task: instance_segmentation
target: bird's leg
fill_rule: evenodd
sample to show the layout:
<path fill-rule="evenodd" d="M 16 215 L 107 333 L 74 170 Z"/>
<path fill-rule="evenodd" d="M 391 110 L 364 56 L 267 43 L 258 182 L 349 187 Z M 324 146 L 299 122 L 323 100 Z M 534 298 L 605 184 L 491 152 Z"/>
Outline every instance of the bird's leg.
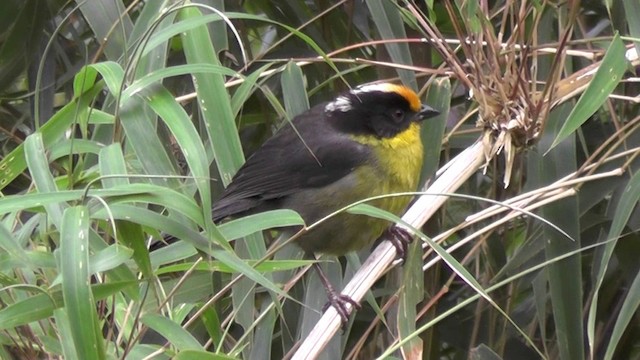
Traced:
<path fill-rule="evenodd" d="M 337 292 L 330 282 L 319 263 L 314 263 L 313 265 L 324 287 L 327 294 L 328 300 L 327 304 L 322 309 L 324 312 L 330 306 L 334 307 L 341 318 L 343 328 L 348 323 L 350 312 L 350 310 L 346 304 L 351 304 L 353 308 L 357 309 L 361 308 L 360 304 L 349 296 Z"/>
<path fill-rule="evenodd" d="M 391 242 L 391 243 L 396 249 L 397 255 L 403 262 L 406 260 L 407 256 L 408 245 L 413 241 L 413 237 L 406 229 L 393 225 L 387 229 L 383 235 L 387 239 Z"/>

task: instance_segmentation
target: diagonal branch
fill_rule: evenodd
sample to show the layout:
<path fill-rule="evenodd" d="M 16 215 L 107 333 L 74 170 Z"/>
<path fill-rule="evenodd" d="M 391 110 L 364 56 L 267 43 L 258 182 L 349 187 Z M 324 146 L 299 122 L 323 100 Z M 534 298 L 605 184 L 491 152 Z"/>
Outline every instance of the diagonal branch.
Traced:
<path fill-rule="evenodd" d="M 454 192 L 472 175 L 481 167 L 485 159 L 481 141 L 476 143 L 464 151 L 447 164 L 447 170 L 438 177 L 426 191 L 432 193 L 449 193 Z M 342 293 L 357 301 L 361 300 L 376 281 L 380 278 L 387 268 L 396 259 L 396 248 L 388 241 L 383 241 L 375 250 L 345 287 Z M 341 318 L 333 307 L 329 307 L 317 324 L 298 349 L 291 359 L 297 360 L 317 358 L 323 349 L 336 332 L 341 328 Z M 420 228 L 445 202 L 449 198 L 445 196 L 430 196 L 426 195 L 418 198 L 402 218 L 406 222 L 416 228 Z"/>

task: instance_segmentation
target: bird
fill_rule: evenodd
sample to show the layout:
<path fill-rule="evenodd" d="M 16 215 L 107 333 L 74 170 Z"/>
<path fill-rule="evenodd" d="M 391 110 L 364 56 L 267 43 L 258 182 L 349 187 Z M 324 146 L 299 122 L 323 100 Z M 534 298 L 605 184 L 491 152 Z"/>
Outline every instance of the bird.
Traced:
<path fill-rule="evenodd" d="M 355 202 L 374 196 L 417 190 L 424 154 L 420 131 L 422 121 L 439 113 L 432 107 L 422 104 L 418 95 L 408 87 L 391 83 L 375 83 L 356 87 L 327 102 L 318 104 L 287 122 L 256 150 L 239 169 L 212 208 L 213 222 L 218 223 L 229 218 L 237 218 L 274 209 L 290 209 L 296 211 L 307 224 L 312 224 L 332 213 Z M 403 255 L 410 235 L 382 219 L 344 212 L 325 220 L 297 238 L 296 243 L 308 256 L 316 253 L 340 256 L 371 245 L 388 228 L 399 253 Z M 317 265 L 318 272 L 327 292 L 330 305 L 334 306 L 344 321 L 349 317 L 346 301 L 359 308 L 357 302 L 336 292 Z M 369 204 L 397 215 L 406 209 L 411 199 L 407 196 L 372 199 Z"/>

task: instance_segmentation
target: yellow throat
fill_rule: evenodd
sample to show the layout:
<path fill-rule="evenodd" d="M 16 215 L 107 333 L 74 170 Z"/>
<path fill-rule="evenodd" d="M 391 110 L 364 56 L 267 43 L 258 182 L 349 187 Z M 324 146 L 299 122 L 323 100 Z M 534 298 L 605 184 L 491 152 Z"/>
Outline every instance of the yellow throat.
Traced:
<path fill-rule="evenodd" d="M 380 169 L 385 172 L 391 184 L 389 184 L 390 192 L 398 192 L 415 191 L 417 186 L 423 161 L 423 147 L 420 136 L 420 123 L 411 123 L 411 125 L 404 131 L 391 138 L 378 138 L 363 135 L 353 136 L 354 140 L 362 144 L 370 146 L 374 153 Z"/>

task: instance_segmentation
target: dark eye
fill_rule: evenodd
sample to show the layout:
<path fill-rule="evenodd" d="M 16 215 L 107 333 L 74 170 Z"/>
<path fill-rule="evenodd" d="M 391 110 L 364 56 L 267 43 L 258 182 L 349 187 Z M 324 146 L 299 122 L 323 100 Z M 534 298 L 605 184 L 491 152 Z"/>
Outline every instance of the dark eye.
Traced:
<path fill-rule="evenodd" d="M 396 122 L 400 122 L 403 120 L 405 116 L 405 112 L 401 109 L 394 109 L 392 113 L 393 120 Z"/>

